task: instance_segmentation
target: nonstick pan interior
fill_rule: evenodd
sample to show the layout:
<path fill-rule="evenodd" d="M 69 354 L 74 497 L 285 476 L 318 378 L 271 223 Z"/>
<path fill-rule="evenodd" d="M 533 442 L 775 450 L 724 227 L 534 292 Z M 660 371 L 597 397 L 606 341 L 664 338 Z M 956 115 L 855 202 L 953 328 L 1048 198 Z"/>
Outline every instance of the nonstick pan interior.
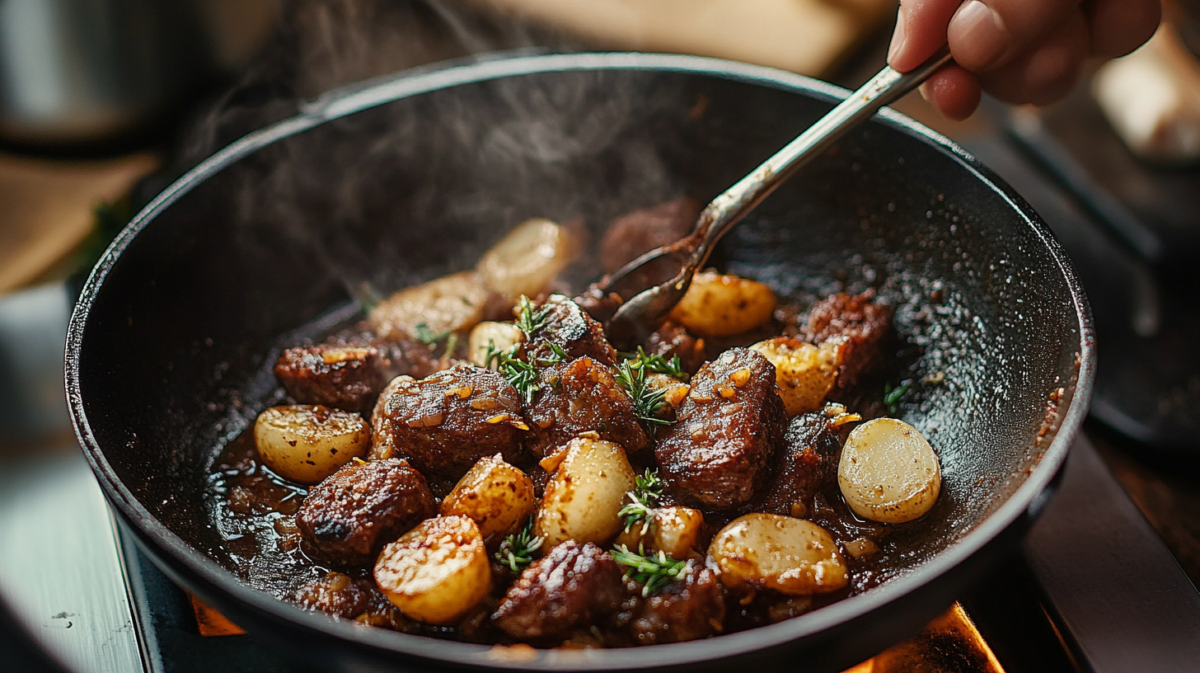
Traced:
<path fill-rule="evenodd" d="M 901 337 L 922 350 L 916 385 L 898 413 L 929 437 L 943 461 L 943 493 L 921 538 L 897 562 L 897 577 L 882 587 L 788 622 L 697 643 L 581 654 L 549 652 L 519 663 L 496 657 L 488 648 L 361 629 L 304 613 L 271 597 L 281 585 L 268 576 L 238 580 L 239 557 L 205 507 L 211 463 L 221 446 L 250 423 L 275 389 L 269 368 L 280 349 L 352 315 L 365 286 L 385 292 L 472 266 L 479 254 L 518 222 L 533 216 L 585 223 L 594 239 L 613 216 L 687 193 L 706 202 L 827 110 L 838 91 L 803 78 L 746 66 L 686 57 L 611 54 L 521 57 L 456 66 L 334 93 L 308 106 L 306 114 L 249 137 L 201 165 L 148 207 L 117 240 L 86 286 L 68 335 L 68 394 L 77 429 L 102 486 L 149 552 L 173 577 L 278 642 L 304 638 L 293 646 L 331 667 L 403 659 L 520 668 L 618 668 L 686 665 L 754 652 L 804 654 L 815 668 L 853 663 L 924 624 L 1015 541 L 1058 469 L 1085 410 L 1093 349 L 1086 303 L 1061 250 L 1025 203 L 945 140 L 889 111 L 796 175 L 726 238 L 714 260 L 727 270 L 769 282 L 781 295 L 805 302 L 833 291 L 873 288 L 895 307 Z M 579 287 L 599 269 L 582 265 L 573 279 Z"/>

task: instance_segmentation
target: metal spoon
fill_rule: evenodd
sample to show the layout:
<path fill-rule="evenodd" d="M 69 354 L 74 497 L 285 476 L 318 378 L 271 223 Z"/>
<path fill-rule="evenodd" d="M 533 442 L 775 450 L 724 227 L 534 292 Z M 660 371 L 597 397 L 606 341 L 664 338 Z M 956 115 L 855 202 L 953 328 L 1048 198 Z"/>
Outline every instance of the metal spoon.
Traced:
<path fill-rule="evenodd" d="M 687 291 L 694 275 L 707 261 L 715 245 L 730 229 L 796 171 L 882 107 L 898 99 L 918 86 L 937 70 L 952 60 L 948 47 L 944 47 L 919 67 L 905 74 L 886 67 L 781 150 L 707 205 L 700 215 L 692 233 L 679 241 L 650 251 L 622 267 L 602 285 L 601 290 L 630 298 L 620 306 L 606 328 L 607 336 L 620 349 L 643 341 L 658 327 Z"/>

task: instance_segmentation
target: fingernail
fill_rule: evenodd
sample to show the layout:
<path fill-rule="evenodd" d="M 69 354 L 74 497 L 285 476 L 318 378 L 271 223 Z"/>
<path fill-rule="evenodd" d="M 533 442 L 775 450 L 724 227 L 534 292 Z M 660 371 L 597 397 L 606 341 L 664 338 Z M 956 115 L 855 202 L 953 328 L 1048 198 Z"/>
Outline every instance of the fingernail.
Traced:
<path fill-rule="evenodd" d="M 902 4 L 898 11 L 896 24 L 890 45 L 887 60 L 890 65 L 896 57 L 902 50 L 906 36 L 905 8 Z"/>
<path fill-rule="evenodd" d="M 1010 41 L 1007 29 L 999 15 L 979 0 L 971 0 L 959 8 L 953 17 L 948 28 L 948 36 L 958 62 L 970 70 L 981 70 L 986 69 L 1002 57 Z"/>

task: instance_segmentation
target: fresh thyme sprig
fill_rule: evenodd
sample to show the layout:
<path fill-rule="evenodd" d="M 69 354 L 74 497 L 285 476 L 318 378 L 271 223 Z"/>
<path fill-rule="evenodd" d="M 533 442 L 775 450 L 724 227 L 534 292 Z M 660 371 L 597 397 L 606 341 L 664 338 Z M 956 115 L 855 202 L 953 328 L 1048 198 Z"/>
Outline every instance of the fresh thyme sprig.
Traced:
<path fill-rule="evenodd" d="M 655 593 L 687 573 L 687 561 L 677 560 L 660 551 L 656 554 L 645 555 L 644 548 L 639 546 L 639 553 L 630 552 L 624 545 L 618 545 L 610 553 L 615 560 L 626 567 L 626 574 L 643 585 L 642 596 L 647 597 Z"/>
<path fill-rule="evenodd" d="M 685 383 L 689 378 L 689 374 L 682 369 L 679 355 L 674 355 L 669 361 L 663 355 L 646 353 L 643 347 L 639 346 L 636 353 L 622 353 L 621 355 L 650 372 L 664 374 Z"/>
<path fill-rule="evenodd" d="M 643 536 L 647 531 L 653 514 L 654 503 L 661 497 L 665 485 L 659 477 L 657 471 L 647 468 L 644 476 L 635 476 L 635 489 L 626 493 L 631 501 L 621 509 L 618 514 L 625 522 L 624 532 L 630 532 L 637 523 L 642 522 L 643 527 L 642 532 Z"/>
<path fill-rule="evenodd" d="M 440 332 L 435 332 L 425 323 L 420 323 L 415 326 L 415 336 L 417 340 L 431 347 L 452 335 L 452 331 L 448 330 Z"/>
<path fill-rule="evenodd" d="M 539 365 L 547 366 L 561 363 L 567 359 L 567 354 L 559 345 L 551 341 L 547 340 L 545 344 L 552 352 L 550 356 L 538 359 Z"/>
<path fill-rule="evenodd" d="M 625 361 L 618 366 L 616 381 L 623 388 L 633 401 L 635 414 L 641 421 L 654 425 L 666 425 L 670 422 L 654 416 L 663 405 L 667 390 L 650 388 L 646 379 L 646 367 L 639 361 Z"/>
<path fill-rule="evenodd" d="M 900 400 L 901 400 L 911 387 L 911 382 L 905 381 L 894 388 L 889 384 L 885 384 L 884 389 L 884 396 L 883 400 L 890 414 L 896 414 Z"/>
<path fill-rule="evenodd" d="M 502 374 L 521 395 L 526 404 L 531 403 L 541 387 L 537 382 L 538 374 L 537 370 L 534 366 L 515 357 L 520 345 L 518 344 L 506 350 L 496 349 L 494 341 L 489 340 L 488 348 L 485 352 L 485 367 L 491 368 L 494 363 L 498 372 Z"/>
<path fill-rule="evenodd" d="M 533 554 L 540 549 L 544 541 L 542 537 L 534 536 L 532 522 L 530 522 L 521 533 L 508 535 L 501 544 L 494 557 L 500 564 L 507 566 L 513 573 L 520 574 L 522 570 L 533 562 Z"/>
<path fill-rule="evenodd" d="M 535 309 L 530 299 L 523 294 L 519 299 L 516 326 L 524 332 L 527 338 L 531 338 L 538 331 L 545 327 L 551 307 L 546 304 L 539 309 Z"/>

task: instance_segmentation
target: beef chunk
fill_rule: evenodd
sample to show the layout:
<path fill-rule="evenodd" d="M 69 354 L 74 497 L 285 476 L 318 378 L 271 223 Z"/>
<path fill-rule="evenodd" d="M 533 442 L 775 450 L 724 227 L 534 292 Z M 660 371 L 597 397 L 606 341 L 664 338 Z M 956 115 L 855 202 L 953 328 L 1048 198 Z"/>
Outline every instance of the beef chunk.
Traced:
<path fill-rule="evenodd" d="M 599 256 L 600 262 L 606 273 L 612 273 L 639 256 L 655 248 L 672 243 L 689 234 L 694 227 L 702 208 L 696 200 L 688 196 L 683 196 L 656 206 L 631 212 L 617 218 L 609 226 L 601 242 Z"/>
<path fill-rule="evenodd" d="M 660 355 L 668 359 L 678 355 L 680 359 L 681 367 L 690 374 L 694 374 L 708 359 L 706 349 L 705 340 L 692 335 L 680 324 L 668 321 L 650 334 L 645 349 L 648 353 Z"/>
<path fill-rule="evenodd" d="M 374 561 L 384 545 L 394 540 L 423 520 L 436 514 L 435 501 L 424 477 L 403 460 L 388 459 L 365 463 L 351 462 L 310 490 L 297 512 L 296 523 L 302 538 L 302 549 L 314 558 L 337 565 L 360 565 Z"/>
<path fill-rule="evenodd" d="M 371 331 L 368 323 L 364 321 L 348 329 L 342 330 L 331 335 L 326 339 L 325 345 L 332 347 L 351 348 L 374 348 L 377 352 L 379 369 L 385 382 L 401 375 L 409 375 L 419 379 L 439 370 L 438 359 L 431 346 L 414 339 L 400 338 L 393 340 L 384 340 Z"/>
<path fill-rule="evenodd" d="M 622 298 L 613 293 L 606 293 L 600 289 L 600 284 L 592 284 L 582 293 L 572 300 L 595 320 L 603 324 L 610 320 L 622 303 Z"/>
<path fill-rule="evenodd" d="M 744 348 L 724 352 L 718 359 L 703 366 L 693 378 L 691 391 L 678 412 L 678 420 L 663 433 L 655 453 L 663 476 L 675 496 L 688 505 L 716 510 L 732 508 L 749 501 L 768 478 L 787 423 L 786 411 L 775 387 L 775 369 L 761 354 Z"/>
<path fill-rule="evenodd" d="M 352 619 L 367 611 L 370 606 L 370 596 L 368 586 L 373 587 L 373 582 L 366 579 L 356 580 L 348 575 L 337 572 L 330 572 L 326 576 L 302 587 L 297 591 L 294 599 L 296 603 L 307 610 L 321 612 L 340 619 Z"/>
<path fill-rule="evenodd" d="M 859 381 L 877 371 L 886 361 L 889 347 L 894 339 L 893 314 L 890 307 L 873 302 L 874 293 L 869 291 L 859 295 L 834 294 L 812 306 L 803 334 L 806 341 L 818 345 L 828 340 L 834 340 L 840 344 L 840 365 L 833 393 L 834 398 L 844 398 L 846 393 L 853 390 Z"/>
<path fill-rule="evenodd" d="M 840 405 L 832 405 L 822 411 L 799 415 L 792 419 L 785 432 L 782 453 L 778 462 L 778 470 L 762 494 L 746 506 L 746 512 L 762 512 L 801 517 L 807 515 L 812 497 L 836 476 L 838 463 L 849 425 L 834 425 L 837 412 L 843 409 Z"/>
<path fill-rule="evenodd" d="M 562 640 L 578 626 L 590 624 L 617 610 L 623 597 L 622 573 L 616 561 L 597 545 L 569 540 L 556 546 L 526 569 L 512 586 L 492 617 L 493 623 L 506 633 L 517 639 L 539 642 Z"/>
<path fill-rule="evenodd" d="M 388 385 L 385 399 L 382 394 L 372 419 L 373 431 L 371 458 L 399 457 L 408 459 L 416 469 L 435 482 L 458 480 L 481 458 L 500 453 L 507 462 L 517 465 L 525 455 L 522 447 L 528 428 L 521 416 L 521 400 L 519 394 L 502 375 L 494 371 L 468 365 L 459 365 L 418 381 L 403 376 Z"/>
<path fill-rule="evenodd" d="M 386 382 L 378 349 L 371 347 L 348 347 L 323 344 L 317 346 L 292 348 L 283 352 L 274 368 L 274 373 L 289 394 L 301 404 L 322 405 L 353 411 L 360 411 L 366 409 Z"/>
<path fill-rule="evenodd" d="M 689 572 L 685 577 L 666 586 L 658 593 L 643 600 L 635 610 L 630 626 L 631 636 L 636 644 L 643 645 L 674 643 L 699 639 L 720 633 L 723 629 L 725 610 L 724 594 L 715 572 L 694 559 L 687 562 Z"/>
<path fill-rule="evenodd" d="M 611 367 L 617 362 L 617 353 L 605 338 L 602 326 L 570 299 L 562 295 L 551 295 L 538 311 L 545 310 L 543 327 L 533 334 L 526 348 L 528 362 L 535 362 L 554 358 L 555 353 L 548 343 L 552 343 L 564 351 L 568 360 L 586 356 Z"/>
<path fill-rule="evenodd" d="M 583 432 L 591 431 L 597 433 L 598 438 L 616 443 L 632 454 L 649 447 L 650 439 L 636 416 L 632 400 L 616 381 L 613 370 L 587 357 L 543 368 L 539 380 L 541 389 L 531 404 L 526 406 L 526 414 L 536 438 L 530 445 L 536 455 L 543 456 L 552 448 L 565 444 Z"/>

